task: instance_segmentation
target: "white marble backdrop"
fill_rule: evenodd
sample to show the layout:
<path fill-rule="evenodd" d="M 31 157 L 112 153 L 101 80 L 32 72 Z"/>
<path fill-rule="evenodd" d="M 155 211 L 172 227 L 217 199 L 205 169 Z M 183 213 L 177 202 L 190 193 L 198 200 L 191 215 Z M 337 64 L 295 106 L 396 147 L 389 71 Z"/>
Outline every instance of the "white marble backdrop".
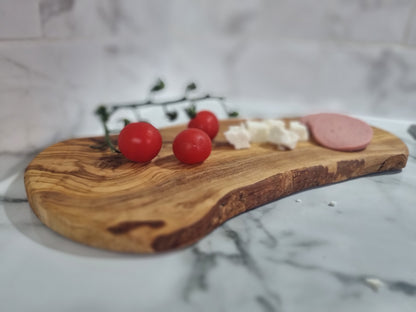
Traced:
<path fill-rule="evenodd" d="M 294 1 L 248 0 L 239 1 L 221 0 L 188 1 L 184 0 L 163 1 L 111 0 L 0 0 L 0 104 L 1 108 L 0 143 L 4 152 L 10 154 L 30 151 L 68 137 L 101 134 L 100 127 L 92 112 L 98 103 L 142 99 L 147 95 L 147 90 L 158 76 L 167 82 L 166 97 L 178 95 L 189 80 L 196 81 L 202 90 L 226 96 L 233 107 L 238 108 L 246 115 L 261 115 L 261 106 L 273 107 L 276 117 L 326 110 L 345 112 L 352 114 L 414 120 L 416 116 L 416 0 L 379 0 L 323 1 L 301 0 Z M 144 111 L 145 116 L 159 125 L 166 123 L 157 111 Z"/>
<path fill-rule="evenodd" d="M 0 311 L 8 311 L 265 311 L 416 312 L 415 239 L 416 210 L 415 191 L 416 146 L 407 129 L 416 118 L 416 0 L 171 0 L 0 0 Z M 154 257 L 122 255 L 86 247 L 57 235 L 41 224 L 28 206 L 23 179 L 24 169 L 35 154 L 47 145 L 71 137 L 101 134 L 102 130 L 92 111 L 99 103 L 145 99 L 149 87 L 159 76 L 167 82 L 167 90 L 160 96 L 168 98 L 180 95 L 185 84 L 193 79 L 203 91 L 226 96 L 229 104 L 248 117 L 299 115 L 317 111 L 337 111 L 362 116 L 370 123 L 395 133 L 408 145 L 410 153 L 408 165 L 402 172 L 366 177 L 294 194 L 230 220 L 194 246 L 178 252 Z M 143 110 L 143 116 L 160 126 L 168 124 L 158 109 Z"/>

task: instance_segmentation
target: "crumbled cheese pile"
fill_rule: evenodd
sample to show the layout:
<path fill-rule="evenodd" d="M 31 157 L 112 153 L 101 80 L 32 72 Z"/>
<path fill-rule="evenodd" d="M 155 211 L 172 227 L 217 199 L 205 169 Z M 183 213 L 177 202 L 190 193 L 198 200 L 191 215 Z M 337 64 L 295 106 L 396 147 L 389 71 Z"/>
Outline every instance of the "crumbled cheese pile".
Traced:
<path fill-rule="evenodd" d="M 248 120 L 236 126 L 230 126 L 228 130 L 224 134 L 228 142 L 238 149 L 250 148 L 250 143 L 271 143 L 276 145 L 280 148 L 294 149 L 296 146 L 298 141 L 307 141 L 309 138 L 309 134 L 306 126 L 298 121 L 290 121 L 289 128 L 286 127 L 284 121 L 271 119 L 260 121 Z"/>

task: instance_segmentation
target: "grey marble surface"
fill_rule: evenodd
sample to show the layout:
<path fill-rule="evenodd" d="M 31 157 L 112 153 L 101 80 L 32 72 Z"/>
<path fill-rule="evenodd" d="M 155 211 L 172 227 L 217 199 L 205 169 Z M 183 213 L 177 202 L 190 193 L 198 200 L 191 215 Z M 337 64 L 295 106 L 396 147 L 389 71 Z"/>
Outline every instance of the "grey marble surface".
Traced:
<path fill-rule="evenodd" d="M 196 244 L 186 249 L 156 256 L 126 255 L 91 248 L 71 241 L 53 232 L 39 222 L 28 205 L 23 183 L 24 168 L 38 151 L 10 154 L 4 152 L 0 155 L 12 157 L 14 161 L 4 160 L 3 164 L 7 169 L 0 183 L 0 300 L 3 311 L 73 311 L 77 310 L 100 311 L 349 311 L 415 311 L 416 307 L 416 197 L 414 193 L 416 186 L 416 140 L 407 132 L 410 122 L 366 117 L 361 117 L 370 123 L 396 134 L 408 145 L 410 152 L 408 164 L 402 171 L 368 176 L 291 195 L 241 215 L 227 222 Z"/>
<path fill-rule="evenodd" d="M 176 0 L 170 1 L 118 0 L 1 0 L 0 5 L 0 181 L 0 311 L 278 311 L 416 311 L 416 196 L 416 160 L 415 141 L 407 131 L 416 118 L 416 0 L 322 0 L 267 1 L 263 0 Z M 403 171 L 365 177 L 288 196 L 231 220 L 194 246 L 180 251 L 157 256 L 124 255 L 98 250 L 74 243 L 50 231 L 33 215 L 27 202 L 23 181 L 24 170 L 29 161 L 46 146 L 67 138 L 102 134 L 102 130 L 92 112 L 99 103 L 145 99 L 149 87 L 160 76 L 168 85 L 161 98 L 179 97 L 185 84 L 194 80 L 203 92 L 226 96 L 230 107 L 238 109 L 243 117 L 273 117 L 298 116 L 317 111 L 336 111 L 358 116 L 372 124 L 395 133 L 408 145 L 410 152 L 408 165 Z M 168 124 L 156 108 L 142 111 L 142 116 L 160 127 Z M 209 106 L 223 119 L 222 111 L 215 106 Z M 187 120 L 182 113 L 178 122 Z"/>

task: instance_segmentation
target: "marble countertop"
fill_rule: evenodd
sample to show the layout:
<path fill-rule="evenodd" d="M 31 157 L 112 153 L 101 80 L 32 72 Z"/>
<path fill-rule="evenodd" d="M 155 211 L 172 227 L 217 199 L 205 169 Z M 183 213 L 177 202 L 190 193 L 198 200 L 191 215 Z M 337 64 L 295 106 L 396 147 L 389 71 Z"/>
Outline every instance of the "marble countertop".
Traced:
<path fill-rule="evenodd" d="M 88 247 L 71 241 L 53 232 L 40 223 L 28 205 L 23 183 L 24 168 L 39 150 L 27 154 L 2 152 L 4 172 L 0 181 L 0 311 L 251 311 L 340 311 L 416 311 L 416 141 L 408 132 L 411 122 L 365 117 L 369 123 L 394 133 L 408 145 L 410 154 L 407 166 L 402 171 L 373 175 L 297 193 L 253 210 L 228 221 L 194 246 L 175 252 L 152 256 L 118 254 Z"/>

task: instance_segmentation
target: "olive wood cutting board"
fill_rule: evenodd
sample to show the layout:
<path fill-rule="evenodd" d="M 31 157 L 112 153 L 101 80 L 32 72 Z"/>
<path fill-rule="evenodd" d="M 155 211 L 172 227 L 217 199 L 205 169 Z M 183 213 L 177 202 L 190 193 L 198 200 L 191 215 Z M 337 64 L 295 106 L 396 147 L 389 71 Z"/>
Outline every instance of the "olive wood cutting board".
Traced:
<path fill-rule="evenodd" d="M 267 144 L 253 144 L 250 149 L 236 150 L 227 143 L 222 133 L 227 130 L 229 125 L 238 124 L 241 120 L 232 119 L 220 121 L 220 133 L 214 141 L 211 155 L 204 163 L 196 165 L 181 164 L 172 153 L 173 138 L 186 126 L 175 126 L 161 129 L 163 144 L 161 153 L 150 163 L 133 163 L 121 155 L 107 150 L 91 149 L 91 145 L 103 142 L 103 137 L 70 139 L 48 147 L 32 160 L 25 172 L 25 185 L 30 205 L 36 215 L 46 226 L 68 238 L 88 245 L 121 252 L 154 253 L 177 249 L 193 244 L 230 218 L 248 210 L 301 190 L 337 182 L 368 174 L 404 168 L 407 162 L 408 150 L 405 144 L 395 136 L 375 127 L 372 141 L 366 149 L 358 152 L 339 152 L 322 147 L 313 141 L 299 142 L 295 150 L 278 150 L 275 146 Z"/>

